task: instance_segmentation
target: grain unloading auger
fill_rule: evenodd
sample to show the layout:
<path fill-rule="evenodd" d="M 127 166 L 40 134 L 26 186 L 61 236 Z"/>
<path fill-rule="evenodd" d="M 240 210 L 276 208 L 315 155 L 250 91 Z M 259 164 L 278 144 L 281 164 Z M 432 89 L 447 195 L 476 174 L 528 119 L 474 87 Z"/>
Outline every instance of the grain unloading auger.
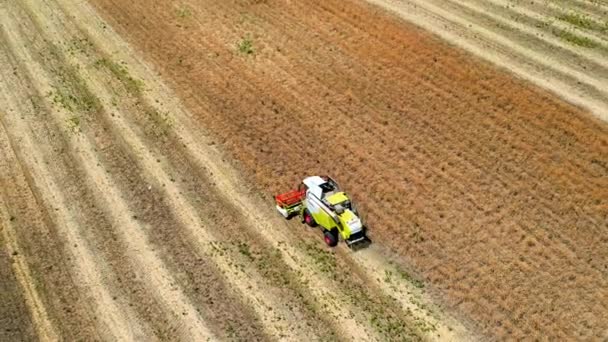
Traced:
<path fill-rule="evenodd" d="M 341 237 L 350 248 L 357 244 L 369 241 L 366 236 L 366 228 L 359 216 L 357 210 L 349 197 L 342 191 L 334 180 L 326 176 L 312 176 L 303 180 L 297 189 L 275 196 L 276 208 L 284 217 L 288 219 L 294 216 L 300 216 L 303 222 L 312 227 L 319 226 L 323 229 L 325 243 L 332 247 L 336 246 Z"/>

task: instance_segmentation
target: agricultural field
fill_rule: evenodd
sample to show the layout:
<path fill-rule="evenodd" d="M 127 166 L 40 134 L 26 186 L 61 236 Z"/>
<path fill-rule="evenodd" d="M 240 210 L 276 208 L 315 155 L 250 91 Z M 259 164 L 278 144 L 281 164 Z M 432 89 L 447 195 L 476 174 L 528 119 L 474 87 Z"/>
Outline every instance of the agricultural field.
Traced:
<path fill-rule="evenodd" d="M 608 120 L 608 39 L 608 2 L 601 0 L 556 0 L 552 1 L 492 0 L 441 1 L 437 0 L 369 0 L 369 2 L 379 5 L 417 25 L 436 34 L 452 44 L 465 49 L 530 81 L 552 91 L 570 102 L 583 107 L 604 120 Z"/>
<path fill-rule="evenodd" d="M 0 340 L 9 340 L 307 340 L 412 340 L 474 336 L 462 322 L 443 313 L 416 276 L 375 249 L 356 254 L 324 248 L 318 235 L 279 217 L 271 204 L 242 179 L 194 113 L 190 112 L 133 49 L 86 2 L 25 0 L 1 2 L 0 97 L 1 112 L 0 149 L 0 213 L 1 223 Z"/>
<path fill-rule="evenodd" d="M 545 339 L 608 339 L 608 127 L 605 121 L 608 98 L 605 22 L 608 5 L 600 1 L 549 2 L 380 0 L 191 0 L 150 2 L 145 0 L 0 0 L 0 340 L 335 340 L 352 341 Z M 307 175 L 330 174 L 354 197 L 369 226 L 373 245 L 355 252 L 342 245 L 334 249 L 325 248 L 319 232 L 301 225 L 296 218 L 287 222 L 274 211 L 273 195 L 291 189 Z"/>

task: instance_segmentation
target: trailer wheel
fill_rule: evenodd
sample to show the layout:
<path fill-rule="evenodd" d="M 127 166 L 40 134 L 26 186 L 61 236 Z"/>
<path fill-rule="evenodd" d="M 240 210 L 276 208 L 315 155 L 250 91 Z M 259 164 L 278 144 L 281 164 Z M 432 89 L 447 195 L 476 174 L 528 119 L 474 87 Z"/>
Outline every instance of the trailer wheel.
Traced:
<path fill-rule="evenodd" d="M 338 235 L 337 230 L 333 229 L 332 231 L 324 231 L 324 240 L 326 244 L 330 247 L 334 247 L 337 245 L 338 241 Z"/>
<path fill-rule="evenodd" d="M 303 216 L 304 223 L 311 227 L 316 227 L 317 224 L 313 217 L 308 210 L 309 209 L 304 209 Z"/>

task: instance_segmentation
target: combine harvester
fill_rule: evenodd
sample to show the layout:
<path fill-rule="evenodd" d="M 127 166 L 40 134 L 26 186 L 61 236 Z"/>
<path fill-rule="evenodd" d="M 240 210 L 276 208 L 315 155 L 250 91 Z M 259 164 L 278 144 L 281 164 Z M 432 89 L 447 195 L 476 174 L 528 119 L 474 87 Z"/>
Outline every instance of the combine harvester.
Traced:
<path fill-rule="evenodd" d="M 369 242 L 366 233 L 366 229 L 354 205 L 350 199 L 340 188 L 334 180 L 326 176 L 312 176 L 303 180 L 297 189 L 275 196 L 277 210 L 287 219 L 297 216 L 301 216 L 302 222 L 312 227 L 319 226 L 323 229 L 325 243 L 331 247 L 336 246 L 340 237 L 351 247 Z"/>

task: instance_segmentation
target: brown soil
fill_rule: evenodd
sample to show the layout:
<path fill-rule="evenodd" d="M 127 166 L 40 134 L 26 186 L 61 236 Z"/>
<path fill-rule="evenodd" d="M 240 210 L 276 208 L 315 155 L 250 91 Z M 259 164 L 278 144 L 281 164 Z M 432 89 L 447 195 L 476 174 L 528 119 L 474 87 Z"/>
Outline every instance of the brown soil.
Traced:
<path fill-rule="evenodd" d="M 268 195 L 286 190 L 308 174 L 327 173 L 334 175 L 357 198 L 377 244 L 386 245 L 403 256 L 405 262 L 432 284 L 452 307 L 475 322 L 480 331 L 495 338 L 549 337 L 553 339 L 606 338 L 608 302 L 608 224 L 608 129 L 605 123 L 553 96 L 444 43 L 433 36 L 358 1 L 199 1 L 163 2 L 152 6 L 146 1 L 93 0 L 109 22 L 123 34 L 172 86 L 203 129 L 212 133 L 215 142 L 235 157 L 240 168 Z M 242 54 L 237 46 L 247 40 L 252 43 L 253 54 Z"/>

